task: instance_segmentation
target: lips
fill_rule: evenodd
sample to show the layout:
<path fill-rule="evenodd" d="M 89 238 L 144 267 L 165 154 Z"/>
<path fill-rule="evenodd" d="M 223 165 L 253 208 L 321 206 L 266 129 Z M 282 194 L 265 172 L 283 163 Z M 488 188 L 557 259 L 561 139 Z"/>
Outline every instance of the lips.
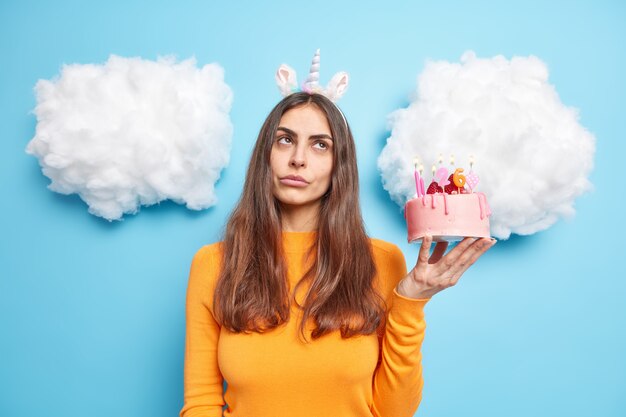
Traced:
<path fill-rule="evenodd" d="M 280 180 L 281 184 L 297 187 L 304 187 L 308 185 L 308 182 L 303 178 L 299 176 L 293 175 L 287 175 L 289 176 L 281 177 Z"/>
<path fill-rule="evenodd" d="M 299 176 L 294 175 L 290 175 L 288 176 L 283 177 L 280 179 L 287 179 L 296 181 L 300 181 L 306 183 L 308 183 L 305 179 Z"/>

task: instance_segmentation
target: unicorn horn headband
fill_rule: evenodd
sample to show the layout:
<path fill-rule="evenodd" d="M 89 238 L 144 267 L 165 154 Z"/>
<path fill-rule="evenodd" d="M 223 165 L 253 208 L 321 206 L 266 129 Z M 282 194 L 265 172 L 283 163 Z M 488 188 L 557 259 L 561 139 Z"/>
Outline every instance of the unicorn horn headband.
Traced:
<path fill-rule="evenodd" d="M 349 80 L 348 74 L 342 71 L 335 74 L 324 89 L 319 83 L 320 59 L 320 50 L 317 49 L 312 62 L 308 77 L 301 87 L 301 91 L 311 94 L 315 93 L 324 95 L 334 103 L 341 98 L 347 89 Z M 283 98 L 297 91 L 297 78 L 295 70 L 286 64 L 281 64 L 276 73 L 276 81 Z"/>

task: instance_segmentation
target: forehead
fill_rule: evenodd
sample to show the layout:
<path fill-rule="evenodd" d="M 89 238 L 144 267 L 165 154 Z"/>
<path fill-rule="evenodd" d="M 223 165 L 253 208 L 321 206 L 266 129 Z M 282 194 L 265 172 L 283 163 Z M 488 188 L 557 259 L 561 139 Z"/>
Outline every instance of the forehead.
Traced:
<path fill-rule="evenodd" d="M 308 104 L 296 107 L 289 110 L 283 114 L 278 125 L 280 126 L 288 128 L 299 134 L 326 134 L 331 135 L 331 129 L 327 118 L 323 111 L 313 104 Z"/>

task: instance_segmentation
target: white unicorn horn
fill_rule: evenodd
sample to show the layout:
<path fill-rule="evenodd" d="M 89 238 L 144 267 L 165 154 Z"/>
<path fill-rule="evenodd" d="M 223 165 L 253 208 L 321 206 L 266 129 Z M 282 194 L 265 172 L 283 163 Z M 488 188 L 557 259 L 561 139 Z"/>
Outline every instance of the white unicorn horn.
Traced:
<path fill-rule="evenodd" d="M 306 80 L 303 85 L 302 89 L 310 94 L 319 91 L 319 82 L 320 60 L 320 51 L 321 50 L 317 49 L 312 61 L 309 74 Z"/>

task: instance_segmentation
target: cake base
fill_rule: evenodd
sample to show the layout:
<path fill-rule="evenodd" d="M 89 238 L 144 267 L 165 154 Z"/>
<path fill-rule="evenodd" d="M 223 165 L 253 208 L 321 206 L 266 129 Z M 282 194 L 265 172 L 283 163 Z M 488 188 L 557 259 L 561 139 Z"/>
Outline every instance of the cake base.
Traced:
<path fill-rule="evenodd" d="M 469 237 L 467 236 L 462 236 L 440 235 L 433 235 L 432 237 L 432 241 L 436 243 L 437 242 L 457 242 L 462 240 L 466 237 Z M 412 240 L 408 240 L 409 243 L 421 243 L 423 239 L 423 235 L 422 237 L 416 238 Z"/>
<path fill-rule="evenodd" d="M 424 236 L 431 235 L 434 241 L 459 241 L 466 237 L 473 237 L 477 238 L 490 237 L 489 218 L 491 212 L 484 193 L 454 194 L 436 193 L 413 199 L 408 201 L 405 206 L 405 217 L 408 229 L 408 243 L 420 242 Z"/>

